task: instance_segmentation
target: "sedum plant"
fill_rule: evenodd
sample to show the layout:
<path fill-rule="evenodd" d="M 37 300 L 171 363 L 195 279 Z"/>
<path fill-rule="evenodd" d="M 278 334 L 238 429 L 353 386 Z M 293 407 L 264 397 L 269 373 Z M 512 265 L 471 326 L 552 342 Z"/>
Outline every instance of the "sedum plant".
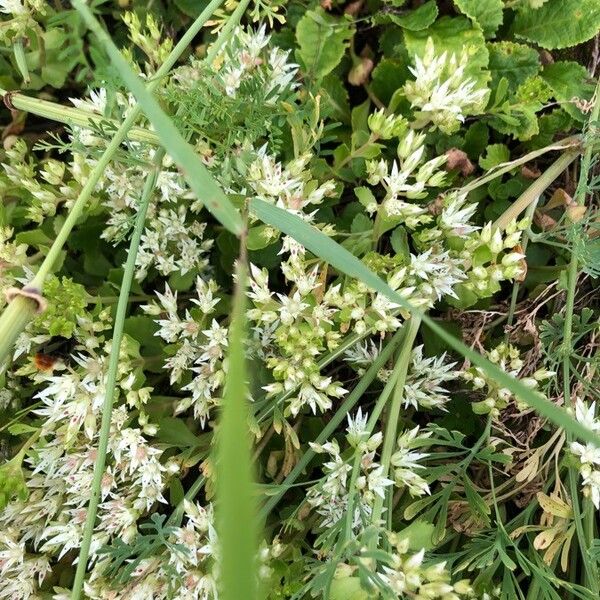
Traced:
<path fill-rule="evenodd" d="M 598 366 L 596 135 L 599 110 L 592 66 L 577 56 L 600 31 L 598 1 L 311 2 L 213 1 L 199 11 L 193 3 L 75 2 L 70 10 L 18 1 L 1 3 L 0 37 L 15 59 L 2 91 L 13 118 L 3 137 L 1 226 L 0 407 L 0 598 L 234 599 L 367 598 L 457 599 L 598 597 L 599 430 L 596 409 Z M 47 37 L 65 41 L 65 30 L 88 36 L 61 79 L 45 80 L 48 63 L 34 63 L 23 39 L 40 51 Z M 15 78 L 31 72 L 30 91 L 53 85 L 55 98 L 16 90 Z M 51 131 L 44 135 L 22 120 L 24 111 Z M 65 83 L 74 68 L 80 81 Z"/>

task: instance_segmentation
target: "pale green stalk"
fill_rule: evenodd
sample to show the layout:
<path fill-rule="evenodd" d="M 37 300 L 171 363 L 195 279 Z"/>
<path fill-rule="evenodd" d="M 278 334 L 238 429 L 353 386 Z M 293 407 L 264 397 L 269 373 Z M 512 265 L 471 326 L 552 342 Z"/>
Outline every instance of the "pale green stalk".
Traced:
<path fill-rule="evenodd" d="M 219 52 L 232 33 L 239 24 L 242 17 L 251 0 L 241 0 L 219 33 L 218 37 L 212 44 L 205 59 L 209 65 L 213 62 Z"/>
<path fill-rule="evenodd" d="M 533 151 L 519 158 L 509 162 L 498 165 L 481 177 L 475 179 L 461 188 L 461 192 L 470 192 L 488 183 L 496 178 L 509 172 L 537 158 L 550 151 L 565 150 L 571 149 L 575 150 L 581 146 L 581 136 L 573 136 Z"/>
<path fill-rule="evenodd" d="M 578 498 L 579 494 L 578 474 L 574 466 L 569 466 L 569 484 L 577 535 L 583 561 L 586 581 L 596 595 L 600 594 L 600 586 L 598 569 L 591 559 L 588 552 L 594 536 L 594 512 L 590 510 L 591 499 L 584 499 L 583 516 L 581 512 Z M 563 359 L 562 363 L 563 377 L 563 391 L 565 406 L 573 406 L 574 402 L 571 396 L 571 384 L 570 363 L 573 350 L 573 317 L 576 288 L 578 277 L 578 255 L 573 250 L 567 273 L 567 289 L 564 324 L 563 329 Z M 594 148 L 589 142 L 583 154 L 578 185 L 574 201 L 581 206 L 585 204 Z M 590 115 L 588 122 L 592 127 L 596 127 L 600 113 L 600 79 L 596 86 L 594 106 Z M 567 442 L 572 441 L 573 437 L 567 434 Z"/>
<path fill-rule="evenodd" d="M 119 122 L 115 120 L 81 108 L 64 106 L 58 103 L 53 102 L 25 95 L 19 92 L 11 92 L 0 88 L 0 94 L 7 106 L 22 111 L 46 118 L 50 120 L 68 125 L 92 129 L 108 124 L 118 130 Z M 156 145 L 160 144 L 157 134 L 141 127 L 132 127 L 127 133 L 127 138 L 131 140 Z"/>
<path fill-rule="evenodd" d="M 51 271 L 70 233 L 82 214 L 103 173 L 141 112 L 141 108 L 136 105 L 122 123 L 91 173 L 65 220 L 39 270 L 29 287 L 37 288 L 40 292 L 46 277 Z M 17 338 L 35 314 L 35 302 L 18 296 L 0 316 L 0 363 L 3 363 L 11 351 Z M 172 68 L 196 35 L 224 0 L 212 0 L 182 37 L 157 72 L 153 81 L 148 84 L 148 91 L 153 91 Z"/>
<path fill-rule="evenodd" d="M 386 419 L 386 426 L 380 463 L 383 468 L 382 477 L 389 478 L 391 458 L 395 447 L 398 423 L 404 392 L 404 388 L 415 339 L 421 323 L 421 318 L 417 315 L 412 315 L 408 323 L 408 330 L 398 360 L 400 366 L 390 407 Z M 380 521 L 383 510 L 384 498 L 376 495 L 371 517 L 372 523 L 376 526 Z M 371 419 L 378 418 L 379 414 L 375 412 L 371 415 Z M 379 410 L 383 409 L 382 405 Z"/>
<path fill-rule="evenodd" d="M 124 325 L 128 304 L 128 300 L 135 269 L 135 265 L 141 238 L 144 228 L 147 211 L 162 162 L 164 152 L 161 148 L 156 154 L 153 162 L 154 166 L 145 183 L 128 252 L 127 260 L 123 275 L 115 317 L 111 351 L 107 374 L 106 389 L 102 410 L 102 416 L 98 442 L 97 457 L 95 462 L 90 496 L 77 567 L 71 595 L 72 600 L 79 600 L 83 586 L 101 491 L 102 478 L 104 474 L 110 430 L 112 411 L 115 394 L 121 342 L 123 337 Z"/>
<path fill-rule="evenodd" d="M 406 374 L 405 365 L 399 356 L 392 373 L 385 385 L 367 422 L 366 431 L 370 436 L 389 398 L 403 372 Z M 361 453 L 357 450 L 355 453 L 352 474 L 348 490 L 349 490 L 347 510 L 344 534 L 342 538 L 342 543 L 351 539 L 354 507 L 355 489 L 361 458 Z M 407 328 L 406 323 L 402 329 Z"/>
<path fill-rule="evenodd" d="M 504 229 L 524 211 L 532 203 L 536 201 L 541 195 L 565 170 L 579 155 L 579 151 L 569 150 L 563 154 L 527 188 L 523 194 L 492 224 L 494 228 Z"/>

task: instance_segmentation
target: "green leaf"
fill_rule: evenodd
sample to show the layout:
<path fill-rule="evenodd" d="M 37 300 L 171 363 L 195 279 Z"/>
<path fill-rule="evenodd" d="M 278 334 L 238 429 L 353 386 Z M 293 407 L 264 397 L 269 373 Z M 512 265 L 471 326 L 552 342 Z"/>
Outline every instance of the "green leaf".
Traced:
<path fill-rule="evenodd" d="M 198 437 L 194 434 L 180 418 L 168 417 L 163 417 L 157 420 L 158 430 L 158 439 L 162 442 L 180 448 L 195 447 L 199 445 L 200 441 Z"/>
<path fill-rule="evenodd" d="M 537 74 L 540 68 L 539 53 L 527 45 L 505 41 L 490 43 L 487 45 L 489 52 L 489 68 L 492 76 L 492 80 L 490 85 L 492 89 L 496 88 L 500 79 L 504 77 L 508 82 L 510 91 L 514 91 L 529 77 Z"/>
<path fill-rule="evenodd" d="M 361 104 L 354 107 L 351 114 L 351 121 L 353 134 L 360 132 L 365 133 L 369 138 L 370 132 L 368 124 L 368 118 L 370 113 L 371 101 L 368 99 Z"/>
<path fill-rule="evenodd" d="M 323 94 L 323 105 L 324 113 L 331 114 L 333 118 L 340 121 L 345 124 L 350 123 L 350 110 L 348 98 L 348 92 L 341 80 L 336 74 L 329 74 L 321 81 L 321 90 Z"/>
<path fill-rule="evenodd" d="M 589 443 L 600 445 L 600 436 L 580 423 L 564 409 L 544 397 L 539 395 L 446 331 L 434 320 L 410 303 L 406 299 L 391 288 L 360 260 L 323 233 L 297 216 L 261 200 L 255 198 L 250 201 L 250 209 L 256 217 L 292 237 L 308 250 L 341 272 L 362 282 L 370 288 L 380 293 L 413 315 L 418 316 L 430 330 L 445 341 L 456 351 L 482 369 L 501 386 L 507 388 L 517 397 L 565 431 Z"/>
<path fill-rule="evenodd" d="M 454 0 L 454 3 L 460 11 L 481 27 L 486 37 L 493 37 L 503 21 L 503 9 L 504 7 L 503 0 Z"/>
<path fill-rule="evenodd" d="M 527 10 L 518 12 L 516 16 L 511 30 L 514 35 L 531 41 L 548 50 L 565 48 L 575 46 L 592 38 L 600 28 L 600 2 L 596 0 L 550 0 L 540 8 L 534 11 Z"/>
<path fill-rule="evenodd" d="M 575 100 L 584 100 L 588 101 L 593 97 L 595 86 L 591 81 L 587 69 L 583 66 L 573 61 L 562 61 L 544 66 L 541 76 L 550 87 L 554 93 L 554 97 L 560 102 L 563 109 L 571 116 L 579 121 L 586 121 L 586 116 L 575 104 Z"/>
<path fill-rule="evenodd" d="M 422 549 L 429 550 L 434 547 L 433 539 L 434 525 L 430 522 L 419 519 L 413 522 L 398 533 L 398 538 L 401 540 L 407 539 L 409 543 L 409 549 L 415 551 L 419 551 Z"/>
<path fill-rule="evenodd" d="M 354 188 L 354 192 L 360 203 L 366 208 L 375 204 L 376 206 L 377 202 L 376 199 L 372 192 L 369 188 L 365 187 L 358 187 Z"/>
<path fill-rule="evenodd" d="M 408 239 L 408 235 L 405 228 L 403 226 L 399 226 L 395 228 L 390 237 L 390 242 L 394 251 L 398 255 L 400 255 L 408 261 L 410 258 L 410 248 Z"/>
<path fill-rule="evenodd" d="M 332 582 L 329 595 L 329 600 L 369 600 L 374 597 L 371 592 L 364 589 L 361 585 L 360 578 L 355 576 L 344 576 L 346 577 L 334 578 Z"/>
<path fill-rule="evenodd" d="M 80 0 L 73 0 L 73 4 L 90 29 L 102 44 L 112 63 L 152 124 L 164 147 L 180 168 L 187 183 L 208 210 L 232 233 L 239 235 L 243 229 L 241 216 L 213 178 L 192 146 L 188 144 L 157 101 L 146 89 L 143 82 L 135 73 L 107 33 L 101 26 L 88 7 Z"/>
<path fill-rule="evenodd" d="M 299 22 L 296 29 L 296 37 L 299 47 L 298 54 L 308 75 L 315 79 L 320 79 L 332 71 L 342 60 L 349 40 L 352 34 L 352 29 L 348 21 L 344 19 L 338 19 L 330 15 L 320 8 L 316 10 L 310 10 L 306 12 Z"/>
<path fill-rule="evenodd" d="M 371 75 L 371 85 L 373 92 L 377 98 L 386 104 L 389 103 L 394 93 L 404 85 L 411 75 L 406 62 L 396 58 L 383 58 L 374 69 Z"/>
<path fill-rule="evenodd" d="M 258 533 L 251 452 L 251 442 L 248 429 L 247 378 L 244 344 L 246 338 L 245 301 L 246 271 L 245 266 L 239 265 L 229 335 L 228 373 L 226 379 L 216 446 L 216 520 L 221 552 L 221 592 L 219 597 L 225 600 L 238 600 L 242 598 L 253 600 L 257 598 L 256 560 Z"/>
<path fill-rule="evenodd" d="M 499 164 L 506 162 L 510 159 L 510 152 L 507 146 L 503 144 L 492 144 L 487 147 L 485 156 L 480 157 L 479 164 L 483 170 L 489 170 Z"/>
<path fill-rule="evenodd" d="M 273 230 L 269 227 L 264 225 L 259 225 L 250 228 L 247 237 L 247 246 L 249 250 L 260 250 L 272 244 L 275 240 L 271 234 Z"/>
<path fill-rule="evenodd" d="M 371 231 L 373 227 L 373 223 L 369 217 L 359 212 L 354 218 L 351 225 L 351 233 L 361 233 Z"/>
<path fill-rule="evenodd" d="M 435 0 L 429 0 L 429 1 L 408 13 L 408 14 L 399 16 L 391 14 L 389 16 L 394 23 L 408 30 L 417 31 L 425 29 L 431 25 L 434 22 L 438 15 L 438 8 Z"/>

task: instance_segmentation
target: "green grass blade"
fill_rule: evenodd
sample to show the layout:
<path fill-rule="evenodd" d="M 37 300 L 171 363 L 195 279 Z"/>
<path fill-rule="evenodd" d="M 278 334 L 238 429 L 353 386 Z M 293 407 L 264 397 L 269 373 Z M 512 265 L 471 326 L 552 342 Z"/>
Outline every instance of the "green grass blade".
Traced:
<path fill-rule="evenodd" d="M 253 487 L 251 444 L 248 427 L 247 382 L 246 363 L 244 351 L 244 342 L 246 335 L 245 310 L 245 291 L 246 271 L 240 260 L 229 335 L 229 363 L 217 439 L 216 456 L 216 520 L 221 548 L 221 588 L 220 599 L 225 600 L 255 600 L 257 596 L 257 576 L 256 561 L 258 536 L 255 491 Z"/>
<path fill-rule="evenodd" d="M 84 20 L 89 28 L 103 45 L 112 63 L 154 127 L 162 145 L 180 168 L 185 179 L 192 190 L 214 216 L 232 233 L 239 235 L 243 229 L 241 216 L 205 167 L 191 145 L 186 142 L 167 114 L 163 111 L 156 99 L 147 91 L 143 82 L 135 73 L 112 40 L 82 0 L 73 0 L 72 3 Z"/>
<path fill-rule="evenodd" d="M 292 237 L 310 251 L 342 272 L 361 281 L 372 289 L 384 295 L 389 299 L 422 319 L 424 324 L 454 349 L 474 364 L 481 368 L 500 385 L 507 388 L 539 413 L 569 433 L 583 440 L 600 446 L 600 437 L 580 423 L 565 410 L 533 392 L 519 381 L 505 372 L 446 331 L 433 320 L 393 290 L 361 261 L 336 242 L 295 215 L 261 200 L 253 199 L 250 204 L 250 211 L 259 219 Z"/>

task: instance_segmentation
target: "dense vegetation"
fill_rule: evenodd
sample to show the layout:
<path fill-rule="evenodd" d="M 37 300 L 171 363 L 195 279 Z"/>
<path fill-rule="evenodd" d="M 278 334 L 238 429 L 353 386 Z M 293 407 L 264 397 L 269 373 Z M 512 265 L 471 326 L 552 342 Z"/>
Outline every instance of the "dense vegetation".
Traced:
<path fill-rule="evenodd" d="M 0 598 L 230 600 L 327 598 L 331 600 L 598 599 L 600 592 L 600 388 L 598 160 L 600 0 L 89 0 L 0 0 L 0 93 L 3 97 L 0 193 Z"/>

